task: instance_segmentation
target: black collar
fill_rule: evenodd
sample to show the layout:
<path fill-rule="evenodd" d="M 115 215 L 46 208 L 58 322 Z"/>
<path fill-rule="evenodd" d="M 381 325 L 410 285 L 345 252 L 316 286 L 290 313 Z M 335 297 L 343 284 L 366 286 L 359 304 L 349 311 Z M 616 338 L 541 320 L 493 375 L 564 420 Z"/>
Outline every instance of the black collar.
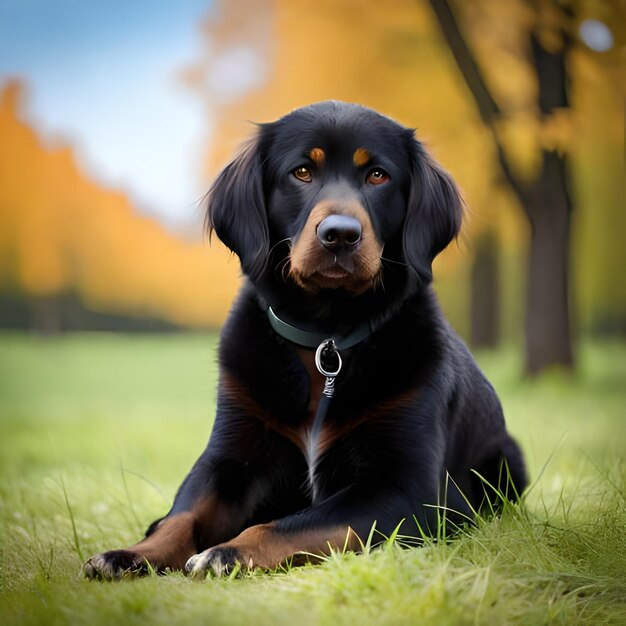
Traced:
<path fill-rule="evenodd" d="M 278 317 L 270 306 L 267 312 L 271 327 L 284 338 L 303 347 L 316 349 L 325 341 L 329 339 L 334 339 L 337 349 L 347 349 L 354 346 L 365 339 L 371 334 L 372 330 L 371 326 L 369 322 L 365 322 L 361 324 L 347 334 L 342 334 L 310 331 L 301 329 L 286 322 Z"/>

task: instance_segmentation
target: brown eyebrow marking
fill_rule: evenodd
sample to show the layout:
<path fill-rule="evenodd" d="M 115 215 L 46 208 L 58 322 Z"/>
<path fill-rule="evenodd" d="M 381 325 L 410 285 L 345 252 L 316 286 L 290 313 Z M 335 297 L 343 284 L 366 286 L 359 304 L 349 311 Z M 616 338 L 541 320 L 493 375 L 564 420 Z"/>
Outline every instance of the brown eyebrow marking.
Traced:
<path fill-rule="evenodd" d="M 314 163 L 319 169 L 323 164 L 325 159 L 325 155 L 324 151 L 320 148 L 314 148 L 309 152 L 309 156 Z"/>
<path fill-rule="evenodd" d="M 360 167 L 366 165 L 370 160 L 372 158 L 371 155 L 367 149 L 361 147 L 356 149 L 353 156 L 353 162 L 355 166 Z"/>

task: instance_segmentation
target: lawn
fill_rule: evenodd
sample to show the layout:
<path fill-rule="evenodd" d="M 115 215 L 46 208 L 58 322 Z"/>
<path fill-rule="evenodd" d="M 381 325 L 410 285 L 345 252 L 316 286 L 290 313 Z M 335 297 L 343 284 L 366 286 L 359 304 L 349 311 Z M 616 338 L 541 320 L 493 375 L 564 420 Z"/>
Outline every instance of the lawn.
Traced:
<path fill-rule="evenodd" d="M 626 344 L 584 343 L 579 350 L 580 371 L 572 377 L 556 371 L 535 381 L 521 381 L 519 357 L 513 349 L 478 355 L 482 365 L 501 396 L 509 426 L 526 453 L 533 484 L 522 506 L 509 507 L 501 519 L 481 520 L 477 528 L 449 542 L 406 551 L 392 544 L 366 555 L 334 555 L 323 565 L 251 575 L 240 579 L 193 581 L 177 574 L 116 583 L 88 582 L 80 576 L 80 563 L 92 553 L 135 542 L 150 521 L 166 512 L 178 484 L 207 441 L 215 404 L 215 337 L 211 335 L 126 336 L 83 334 L 47 339 L 21 334 L 0 334 L 0 623 L 5 624 L 287 624 L 532 624 L 626 624 Z"/>

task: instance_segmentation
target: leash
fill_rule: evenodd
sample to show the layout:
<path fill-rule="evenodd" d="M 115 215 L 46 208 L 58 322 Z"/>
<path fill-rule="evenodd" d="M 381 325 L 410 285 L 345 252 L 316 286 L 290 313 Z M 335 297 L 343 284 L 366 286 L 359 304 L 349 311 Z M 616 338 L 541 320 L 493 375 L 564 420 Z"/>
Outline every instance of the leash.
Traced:
<path fill-rule="evenodd" d="M 321 342 L 315 353 L 315 364 L 318 370 L 325 378 L 325 384 L 317 408 L 316 414 L 308 436 L 307 447 L 308 472 L 312 503 L 317 500 L 318 492 L 315 480 L 316 460 L 319 441 L 324 421 L 332 400 L 335 390 L 335 379 L 340 372 L 343 364 L 334 339 L 330 338 Z"/>
<path fill-rule="evenodd" d="M 331 333 L 317 332 L 300 329 L 279 318 L 272 309 L 268 306 L 268 318 L 273 329 L 284 338 L 304 347 L 311 348 L 316 348 L 315 357 L 315 364 L 320 374 L 325 377 L 325 382 L 311 429 L 309 435 L 307 447 L 307 454 L 309 461 L 309 481 L 312 491 L 312 500 L 316 500 L 317 492 L 314 480 L 315 467 L 312 461 L 315 457 L 323 424 L 335 391 L 335 380 L 342 368 L 343 362 L 338 349 L 347 349 L 354 346 L 368 337 L 372 331 L 370 323 L 365 322 L 346 335 L 338 335 Z"/>
<path fill-rule="evenodd" d="M 341 357 L 337 349 L 335 341 L 331 338 L 323 341 L 316 350 L 315 357 L 315 364 L 320 374 L 326 377 L 324 387 L 320 399 L 311 431 L 311 437 L 315 440 L 316 446 L 321 431 L 324 419 L 335 391 L 335 379 L 340 372 L 343 364 Z"/>

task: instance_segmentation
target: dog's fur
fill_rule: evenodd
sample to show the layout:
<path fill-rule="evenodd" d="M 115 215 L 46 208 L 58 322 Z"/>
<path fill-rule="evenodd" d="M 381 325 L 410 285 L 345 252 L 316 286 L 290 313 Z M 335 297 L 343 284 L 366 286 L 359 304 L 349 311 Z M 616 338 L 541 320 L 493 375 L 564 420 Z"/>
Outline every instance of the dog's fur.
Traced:
<path fill-rule="evenodd" d="M 443 319 L 430 286 L 432 261 L 456 236 L 462 223 L 462 200 L 454 183 L 407 128 L 362 106 L 326 101 L 297 110 L 275 122 L 260 126 L 256 137 L 220 175 L 209 194 L 208 225 L 239 258 L 247 279 L 221 333 L 217 415 L 208 446 L 182 483 L 169 514 L 149 527 L 146 538 L 130 548 L 97 554 L 84 565 L 88 577 L 117 578 L 128 572 L 185 568 L 191 574 L 221 573 L 235 566 L 270 568 L 299 553 L 324 554 L 332 547 L 358 549 L 374 524 L 379 537 L 388 536 L 400 525 L 400 534 L 418 539 L 422 533 L 435 533 L 444 511 L 451 524 L 471 519 L 481 505 L 497 506 L 498 498 L 481 478 L 513 500 L 527 485 L 521 451 L 506 431 L 498 397 L 459 338 Z M 341 354 L 344 365 L 317 444 L 311 450 L 310 431 L 325 379 L 315 369 L 312 352 L 277 335 L 267 319 L 268 304 L 283 318 L 299 328 L 345 334 L 365 321 L 372 326 L 371 336 Z M 350 216 L 360 224 L 360 241 L 328 250 L 318 236 L 318 226 L 330 215 Z"/>

